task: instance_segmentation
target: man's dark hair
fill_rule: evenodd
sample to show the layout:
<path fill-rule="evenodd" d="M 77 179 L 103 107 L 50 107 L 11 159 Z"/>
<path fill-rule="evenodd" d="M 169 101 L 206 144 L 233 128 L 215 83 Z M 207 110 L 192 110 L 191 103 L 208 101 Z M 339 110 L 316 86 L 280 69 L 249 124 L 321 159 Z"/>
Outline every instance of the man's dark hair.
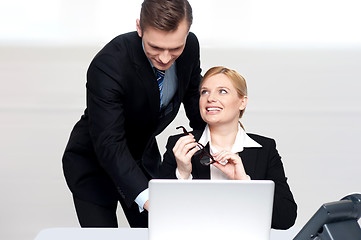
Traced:
<path fill-rule="evenodd" d="M 145 0 L 142 4 L 140 16 L 140 26 L 143 33 L 147 27 L 151 27 L 167 32 L 176 30 L 180 22 L 185 18 L 188 23 L 190 29 L 193 19 L 192 12 L 192 8 L 187 0 Z"/>

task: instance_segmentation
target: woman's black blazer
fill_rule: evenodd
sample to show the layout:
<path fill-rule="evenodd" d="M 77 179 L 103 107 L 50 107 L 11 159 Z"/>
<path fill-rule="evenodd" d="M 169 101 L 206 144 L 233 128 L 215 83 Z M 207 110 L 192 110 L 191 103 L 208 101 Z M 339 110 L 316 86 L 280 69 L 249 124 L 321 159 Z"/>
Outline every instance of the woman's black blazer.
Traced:
<path fill-rule="evenodd" d="M 281 159 L 276 148 L 275 140 L 254 134 L 248 134 L 252 139 L 259 143 L 263 147 L 259 148 L 246 148 L 239 154 L 242 160 L 246 173 L 250 176 L 252 180 L 272 180 L 275 184 L 274 202 L 272 220 L 272 228 L 277 229 L 289 229 L 295 222 L 297 214 L 297 206 L 289 187 Z M 178 135 L 169 137 L 160 172 L 162 178 L 172 179 L 176 178 L 175 172 L 177 165 L 172 149 L 177 141 L 182 135 Z M 210 179 L 210 167 L 201 165 L 198 159 L 192 158 L 192 175 L 194 179 Z M 201 137 L 202 131 L 194 131 L 192 133 L 197 140 Z"/>

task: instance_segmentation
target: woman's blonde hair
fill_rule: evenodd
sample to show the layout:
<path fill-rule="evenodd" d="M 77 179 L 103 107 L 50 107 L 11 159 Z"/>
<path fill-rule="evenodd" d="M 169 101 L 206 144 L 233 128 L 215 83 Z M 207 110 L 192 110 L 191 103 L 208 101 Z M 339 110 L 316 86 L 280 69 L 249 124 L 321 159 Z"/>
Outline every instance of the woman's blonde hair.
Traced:
<path fill-rule="evenodd" d="M 232 84 L 235 88 L 240 98 L 247 96 L 247 86 L 246 81 L 243 76 L 234 70 L 232 70 L 222 66 L 217 66 L 209 69 L 205 74 L 202 80 L 201 79 L 200 87 L 202 87 L 205 81 L 209 78 L 215 75 L 219 74 L 223 74 L 228 77 Z M 240 111 L 239 119 L 240 118 L 242 117 L 245 110 L 246 109 L 244 109 Z"/>

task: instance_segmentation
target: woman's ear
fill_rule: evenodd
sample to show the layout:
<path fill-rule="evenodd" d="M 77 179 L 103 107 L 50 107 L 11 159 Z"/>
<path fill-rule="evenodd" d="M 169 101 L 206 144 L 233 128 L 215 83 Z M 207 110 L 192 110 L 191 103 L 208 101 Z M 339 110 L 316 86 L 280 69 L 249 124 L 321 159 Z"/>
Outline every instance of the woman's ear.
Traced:
<path fill-rule="evenodd" d="M 246 96 L 242 97 L 241 100 L 240 111 L 244 110 L 246 108 L 248 101 L 248 97 Z"/>
<path fill-rule="evenodd" d="M 136 29 L 139 37 L 142 37 L 142 32 L 140 24 L 140 20 L 138 18 L 136 21 Z"/>

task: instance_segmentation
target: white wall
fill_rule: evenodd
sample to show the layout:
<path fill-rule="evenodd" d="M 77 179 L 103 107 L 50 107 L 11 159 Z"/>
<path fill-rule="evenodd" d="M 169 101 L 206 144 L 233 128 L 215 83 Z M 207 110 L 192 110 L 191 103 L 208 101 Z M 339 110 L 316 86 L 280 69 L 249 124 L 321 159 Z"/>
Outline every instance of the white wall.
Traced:
<path fill-rule="evenodd" d="M 360 4 L 356 1 L 230 1 L 206 1 L 208 7 L 203 7 L 204 1 L 192 0 L 195 18 L 192 29 L 199 37 L 202 47 L 202 68 L 205 70 L 214 65 L 224 65 L 237 70 L 244 75 L 248 83 L 250 101 L 243 120 L 248 131 L 275 138 L 286 169 L 290 185 L 299 206 L 299 216 L 295 225 L 301 227 L 323 203 L 338 200 L 351 192 L 361 192 L 358 176 L 361 166 L 358 148 L 361 139 L 361 96 L 359 92 L 361 85 L 359 70 L 361 66 L 361 39 L 359 31 L 355 31 L 361 17 L 355 14 Z M 70 193 L 62 176 L 61 157 L 71 129 L 82 113 L 85 105 L 85 73 L 90 61 L 103 44 L 121 32 L 133 30 L 141 1 L 126 2 L 129 7 L 123 7 L 125 1 L 29 1 L 14 0 L 0 2 L 0 184 L 2 191 L 0 203 L 0 239 L 16 240 L 33 238 L 41 229 L 49 227 L 78 227 Z M 174 127 L 185 120 L 181 113 L 179 117 L 159 138 L 160 146 L 164 145 L 168 135 L 176 132 Z M 128 226 L 121 216 L 120 221 L 122 226 Z"/>
<path fill-rule="evenodd" d="M 192 29 L 198 35 L 204 46 L 221 45 L 244 46 L 244 44 L 259 44 L 306 45 L 319 44 L 323 45 L 346 44 L 359 45 L 361 41 L 361 33 L 357 30 L 361 17 L 359 13 L 361 2 L 357 0 L 305 0 L 301 1 L 291 0 L 245 0 L 241 1 L 233 0 L 209 0 L 205 2 L 201 0 L 189 0 L 193 8 L 194 16 L 194 22 Z M 135 29 L 135 20 L 138 16 L 142 0 L 104 0 L 35 0 L 31 1 L 19 0 L 8 1 L 4 0 L 0 2 L 0 43 L 21 44 L 72 45 L 76 44 L 85 45 L 103 44 L 107 42 L 117 34 Z"/>

